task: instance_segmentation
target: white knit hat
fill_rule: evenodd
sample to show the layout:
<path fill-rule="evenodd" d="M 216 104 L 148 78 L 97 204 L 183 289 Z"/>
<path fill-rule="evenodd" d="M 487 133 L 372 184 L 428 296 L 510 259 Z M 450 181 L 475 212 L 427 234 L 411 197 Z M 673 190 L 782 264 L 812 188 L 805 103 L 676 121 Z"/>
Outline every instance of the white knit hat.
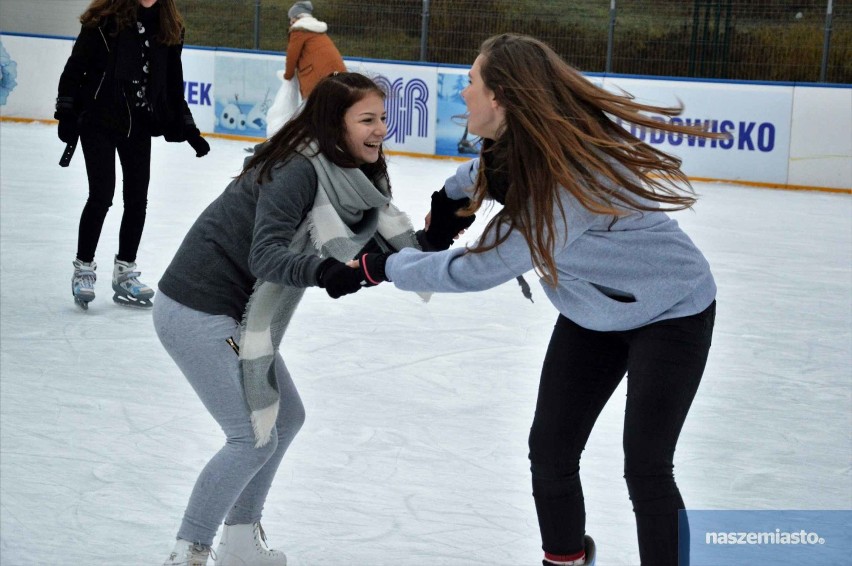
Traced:
<path fill-rule="evenodd" d="M 308 0 L 296 2 L 288 11 L 288 17 L 291 19 L 298 18 L 304 16 L 311 16 L 313 9 L 312 3 Z"/>

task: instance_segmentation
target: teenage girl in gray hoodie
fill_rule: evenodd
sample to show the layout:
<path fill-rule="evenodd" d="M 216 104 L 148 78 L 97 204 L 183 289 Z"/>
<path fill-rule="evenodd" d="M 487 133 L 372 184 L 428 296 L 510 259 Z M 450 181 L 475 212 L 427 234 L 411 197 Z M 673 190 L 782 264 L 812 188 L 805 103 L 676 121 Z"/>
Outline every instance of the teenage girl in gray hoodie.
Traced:
<path fill-rule="evenodd" d="M 678 510 L 685 508 L 673 476 L 673 457 L 677 440 L 704 371 L 714 324 L 716 287 L 708 263 L 692 241 L 664 211 L 686 209 L 696 201 L 678 160 L 640 141 L 612 119 L 685 135 L 714 136 L 691 128 L 655 121 L 645 113 L 675 116 L 683 109 L 651 107 L 595 86 L 541 42 L 529 37 L 506 34 L 487 39 L 471 69 L 469 86 L 462 92 L 469 112 L 468 130 L 484 139 L 481 157 L 461 166 L 434 197 L 430 220 L 452 234 L 460 221 L 490 199 L 503 205 L 475 246 L 431 253 L 407 249 L 398 253 L 366 254 L 351 264 L 370 285 L 386 280 L 406 291 L 465 292 L 489 289 L 535 268 L 545 293 L 559 312 L 541 374 L 538 401 L 529 439 L 532 481 L 546 565 L 594 564 L 594 543 L 585 533 L 585 508 L 579 474 L 580 456 L 599 414 L 625 374 L 629 375 L 624 428 L 625 476 L 636 519 L 642 564 L 677 565 Z"/>

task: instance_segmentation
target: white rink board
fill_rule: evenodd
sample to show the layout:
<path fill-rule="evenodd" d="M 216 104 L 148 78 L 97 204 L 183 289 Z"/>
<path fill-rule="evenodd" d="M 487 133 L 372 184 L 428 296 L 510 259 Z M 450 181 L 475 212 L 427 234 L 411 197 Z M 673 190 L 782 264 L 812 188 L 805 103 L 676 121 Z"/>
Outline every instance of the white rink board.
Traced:
<path fill-rule="evenodd" d="M 819 179 L 824 186 L 852 188 L 852 103 L 852 88 L 825 88 L 797 87 L 794 91 L 792 121 L 793 128 L 790 147 L 788 182 L 794 185 L 809 185 L 812 179 Z"/>
<path fill-rule="evenodd" d="M 730 142 L 680 140 L 646 131 L 647 141 L 684 159 L 685 172 L 693 178 L 809 188 L 852 189 L 852 85 L 804 86 L 606 76 L 589 78 L 609 88 L 623 88 L 643 101 L 666 105 L 683 102 L 685 109 L 682 119 L 708 121 L 720 130 L 732 132 L 733 138 Z M 183 52 L 185 93 L 198 126 L 203 132 L 258 137 L 265 131 L 262 124 L 251 125 L 251 117 L 259 116 L 280 84 L 273 72 L 264 72 L 259 80 L 270 88 L 252 89 L 254 99 L 238 94 L 230 83 L 225 92 L 217 92 L 217 80 L 264 66 L 283 68 L 284 55 L 187 47 Z M 438 73 L 449 71 L 447 66 L 345 59 L 348 68 L 379 78 L 389 90 L 387 148 L 394 151 L 435 156 L 438 124 Z M 2 34 L 0 40 L 17 66 L 16 84 L 0 111 L 3 117 L 44 120 L 52 119 L 58 79 L 72 46 L 72 40 L 29 36 Z M 221 113 L 229 103 L 238 103 L 251 127 L 235 131 L 222 130 Z"/>

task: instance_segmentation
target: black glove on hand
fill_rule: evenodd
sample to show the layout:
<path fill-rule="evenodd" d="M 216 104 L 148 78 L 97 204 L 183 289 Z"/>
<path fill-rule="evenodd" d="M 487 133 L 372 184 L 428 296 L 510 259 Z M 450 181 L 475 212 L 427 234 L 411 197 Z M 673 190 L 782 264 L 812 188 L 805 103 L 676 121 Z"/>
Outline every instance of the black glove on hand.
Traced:
<path fill-rule="evenodd" d="M 200 132 L 197 128 L 193 128 L 187 137 L 187 141 L 196 152 L 196 157 L 202 157 L 209 153 L 210 147 L 207 141 L 201 136 Z"/>
<path fill-rule="evenodd" d="M 67 144 L 71 144 L 75 143 L 79 135 L 78 118 L 76 112 L 74 111 L 73 98 L 69 97 L 59 97 L 57 99 L 54 117 L 59 121 L 58 132 L 58 136 L 61 141 Z"/>
<path fill-rule="evenodd" d="M 388 258 L 393 252 L 387 252 L 383 253 L 365 253 L 361 255 L 359 259 L 360 271 L 364 280 L 363 286 L 374 286 L 384 281 L 388 281 L 385 271 L 385 266 Z"/>
<path fill-rule="evenodd" d="M 433 192 L 431 200 L 430 223 L 429 228 L 425 231 L 425 235 L 429 242 L 437 249 L 444 250 L 450 247 L 455 237 L 463 230 L 468 228 L 475 221 L 475 215 L 463 217 L 458 216 L 455 212 L 469 205 L 469 199 L 453 200 L 448 197 L 444 187 L 440 191 Z"/>
<path fill-rule="evenodd" d="M 317 278 L 319 287 L 324 288 L 331 298 L 336 299 L 342 296 L 354 293 L 361 289 L 364 277 L 360 269 L 350 268 L 343 263 L 333 258 L 328 258 L 321 263 L 319 269 Z"/>
<path fill-rule="evenodd" d="M 74 144 L 77 140 L 79 136 L 79 131 L 77 117 L 73 115 L 68 115 L 59 118 L 58 132 L 58 136 L 61 141 L 67 144 Z"/>

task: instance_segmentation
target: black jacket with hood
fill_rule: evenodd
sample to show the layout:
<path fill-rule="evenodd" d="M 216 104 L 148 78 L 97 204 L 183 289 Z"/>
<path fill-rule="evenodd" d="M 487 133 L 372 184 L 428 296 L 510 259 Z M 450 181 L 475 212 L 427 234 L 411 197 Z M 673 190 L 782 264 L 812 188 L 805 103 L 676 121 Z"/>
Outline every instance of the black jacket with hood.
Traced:
<path fill-rule="evenodd" d="M 129 135 L 137 115 L 133 108 L 131 81 L 141 79 L 143 75 L 141 37 L 135 25 L 116 32 L 117 22 L 111 17 L 102 20 L 98 26 L 83 26 L 59 80 L 56 117 L 71 107 L 82 125 L 90 125 L 109 129 L 121 134 Z M 156 4 L 150 8 L 139 10 L 154 10 L 145 17 L 156 26 L 149 42 L 150 72 L 148 79 L 147 98 L 152 110 L 150 129 L 152 136 L 162 135 L 167 141 L 182 142 L 199 133 L 185 99 L 181 54 L 184 43 L 169 46 L 162 44 L 156 37 L 160 7 Z"/>

